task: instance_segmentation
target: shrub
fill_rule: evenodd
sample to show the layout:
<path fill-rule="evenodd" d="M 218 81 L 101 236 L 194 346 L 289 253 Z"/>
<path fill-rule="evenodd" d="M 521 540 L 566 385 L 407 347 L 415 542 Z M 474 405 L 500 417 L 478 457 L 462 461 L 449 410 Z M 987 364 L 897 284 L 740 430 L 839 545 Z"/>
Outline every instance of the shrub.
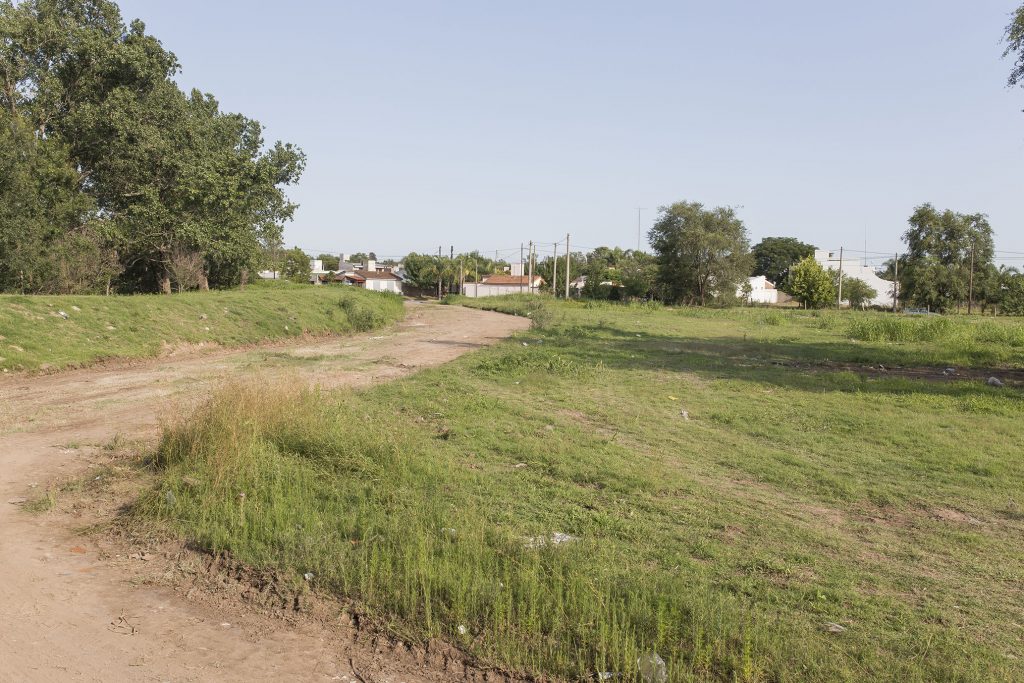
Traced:
<path fill-rule="evenodd" d="M 401 297 L 395 294 L 384 292 L 366 293 L 372 296 L 365 296 L 360 293 L 342 290 L 343 294 L 338 304 L 344 312 L 353 331 L 368 331 L 382 326 L 400 316 L 403 304 Z"/>

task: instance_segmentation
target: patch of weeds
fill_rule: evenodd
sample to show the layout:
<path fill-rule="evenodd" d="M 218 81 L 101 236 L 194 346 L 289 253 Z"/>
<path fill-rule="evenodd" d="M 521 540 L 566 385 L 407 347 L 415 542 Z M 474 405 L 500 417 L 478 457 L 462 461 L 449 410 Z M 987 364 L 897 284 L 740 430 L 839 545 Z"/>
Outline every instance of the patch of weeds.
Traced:
<path fill-rule="evenodd" d="M 43 495 L 28 501 L 23 505 L 23 509 L 33 514 L 43 514 L 55 508 L 58 500 L 58 489 L 50 487 Z"/>
<path fill-rule="evenodd" d="M 509 377 L 521 375 L 532 372 L 542 372 L 561 377 L 578 378 L 591 375 L 603 369 L 602 363 L 587 364 L 569 354 L 531 349 L 517 349 L 509 353 L 496 354 L 482 360 L 476 366 L 477 372 L 488 375 Z"/>

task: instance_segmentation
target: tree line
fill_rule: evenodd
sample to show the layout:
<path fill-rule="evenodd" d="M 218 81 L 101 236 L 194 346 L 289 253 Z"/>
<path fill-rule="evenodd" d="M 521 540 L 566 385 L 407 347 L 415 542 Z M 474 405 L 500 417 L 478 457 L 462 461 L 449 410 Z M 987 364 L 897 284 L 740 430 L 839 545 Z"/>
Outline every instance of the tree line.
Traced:
<path fill-rule="evenodd" d="M 583 276 L 584 283 L 579 293 L 583 298 L 614 300 L 644 299 L 691 305 L 735 305 L 743 302 L 744 285 L 749 277 L 762 275 L 807 308 L 836 306 L 838 299 L 839 275 L 814 259 L 815 246 L 793 237 L 767 237 L 751 247 L 747 227 L 730 207 L 707 208 L 700 203 L 683 201 L 662 208 L 648 235 L 653 253 L 607 246 L 569 255 L 572 278 Z M 976 306 L 983 312 L 996 309 L 1006 314 L 1024 315 L 1024 276 L 1017 269 L 995 265 L 994 233 L 984 213 L 964 214 L 923 204 L 914 209 L 902 238 L 907 247 L 897 260 L 891 258 L 876 272 L 881 279 L 892 282 L 901 306 L 947 312 Z M 510 264 L 473 253 L 453 257 L 411 253 L 404 261 L 407 278 L 417 287 L 430 292 L 440 281 L 442 293 L 455 290 L 455 284 L 506 271 Z M 879 297 L 891 297 L 893 288 L 880 293 L 858 278 L 842 277 L 842 299 L 857 308 Z M 537 260 L 533 271 L 547 282 L 543 290 L 562 296 L 565 289 L 553 286 L 554 257 Z M 559 281 L 565 282 L 565 256 L 557 258 Z"/>
<path fill-rule="evenodd" d="M 821 265 L 814 257 L 816 247 L 793 237 L 767 237 L 751 247 L 747 227 L 731 207 L 708 208 L 697 202 L 682 202 L 660 208 L 658 217 L 648 234 L 653 253 L 615 247 L 602 247 L 569 255 L 571 279 L 582 278 L 583 286 L 573 293 L 588 299 L 619 300 L 657 300 L 673 304 L 726 306 L 743 303 L 745 286 L 750 276 L 763 276 L 808 309 L 830 307 L 839 303 L 839 272 Z M 861 279 L 842 277 L 842 300 L 853 307 L 865 306 L 880 296 L 888 299 L 894 290 L 901 306 L 947 312 L 978 307 L 983 313 L 994 309 L 1010 315 L 1024 315 L 1024 274 L 1013 268 L 995 265 L 994 233 L 985 214 L 940 210 L 928 203 L 915 207 L 902 238 L 907 248 L 899 257 L 885 262 L 876 275 L 892 284 L 887 292 L 877 292 Z M 472 252 L 452 256 L 411 253 L 402 260 L 406 281 L 419 290 L 444 294 L 457 291 L 459 283 L 475 281 L 510 270 L 510 263 Z M 297 281 L 309 281 L 309 256 L 296 247 L 285 253 L 284 276 Z M 546 281 L 540 291 L 564 296 L 564 285 L 554 286 L 555 257 L 537 259 L 532 270 Z M 556 258 L 559 283 L 565 283 L 565 256 Z M 327 269 L 338 261 L 336 256 L 320 255 Z"/>
<path fill-rule="evenodd" d="M 670 302 L 697 304 L 730 304 L 741 298 L 746 277 L 762 275 L 807 307 L 820 308 L 838 303 L 839 275 L 814 260 L 815 247 L 792 237 L 769 237 L 750 248 L 746 227 L 730 208 L 707 209 L 699 203 L 681 202 L 663 208 L 649 235 L 657 267 L 652 295 Z M 978 307 L 983 312 L 993 308 L 1012 315 L 1024 314 L 1024 275 L 1014 268 L 995 265 L 994 232 L 985 214 L 940 210 L 928 203 L 917 206 L 908 220 L 908 229 L 901 235 L 906 247 L 898 259 L 890 259 L 878 272 L 879 277 L 895 284 L 888 292 L 876 292 L 860 279 L 842 277 L 842 299 L 855 306 L 895 293 L 901 305 L 943 312 Z"/>
<path fill-rule="evenodd" d="M 137 20 L 125 25 L 117 5 L 105 0 L 0 0 L 0 291 L 32 293 L 166 292 L 238 285 L 259 267 L 268 247 L 280 243 L 283 224 L 296 210 L 282 189 L 298 181 L 306 162 L 303 152 L 292 144 L 265 145 L 261 123 L 241 114 L 223 112 L 214 96 L 197 91 L 183 92 L 173 79 L 179 70 L 178 60 Z"/>

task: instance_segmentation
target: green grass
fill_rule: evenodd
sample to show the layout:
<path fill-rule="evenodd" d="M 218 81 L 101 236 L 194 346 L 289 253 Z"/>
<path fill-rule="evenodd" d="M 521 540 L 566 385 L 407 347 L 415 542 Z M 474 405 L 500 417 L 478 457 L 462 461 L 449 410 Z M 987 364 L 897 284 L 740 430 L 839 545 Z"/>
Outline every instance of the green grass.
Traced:
<path fill-rule="evenodd" d="M 287 283 L 258 283 L 241 290 L 186 293 L 169 296 L 22 296 L 0 295 L 0 371 L 44 370 L 85 365 L 105 360 L 152 357 L 185 345 L 212 344 L 230 346 L 311 334 L 369 330 L 397 320 L 404 314 L 400 297 L 350 288 L 294 285 Z"/>
<path fill-rule="evenodd" d="M 543 313 L 543 324 L 515 339 L 392 384 L 357 393 L 242 385 L 226 388 L 181 424 L 166 431 L 159 447 L 160 484 L 135 507 L 136 520 L 161 524 L 211 550 L 226 550 L 253 566 L 275 569 L 296 582 L 311 571 L 315 588 L 343 597 L 380 627 L 409 640 L 444 637 L 485 662 L 533 674 L 580 680 L 605 671 L 635 680 L 639 654 L 654 650 L 668 662 L 670 680 L 763 681 L 1011 681 L 1024 679 L 1024 547 L 1024 475 L 1021 392 L 970 382 L 935 382 L 783 367 L 777 358 L 985 362 L 1020 366 L 1020 351 L 974 337 L 969 345 L 852 341 L 850 331 L 860 315 L 747 310 L 715 311 L 634 306 L 524 303 L 510 299 L 473 302 L 476 306 Z M 534 547 L 553 533 L 571 534 L 575 542 Z"/>

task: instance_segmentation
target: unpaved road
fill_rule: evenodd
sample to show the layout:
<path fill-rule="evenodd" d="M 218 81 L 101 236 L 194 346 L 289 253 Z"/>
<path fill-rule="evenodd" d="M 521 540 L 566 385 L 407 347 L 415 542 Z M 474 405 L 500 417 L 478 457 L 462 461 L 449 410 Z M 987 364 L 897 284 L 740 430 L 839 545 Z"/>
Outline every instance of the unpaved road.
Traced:
<path fill-rule="evenodd" d="M 90 454 L 119 434 L 131 439 L 155 437 L 160 421 L 202 397 L 211 387 L 235 377 L 299 377 L 324 386 L 359 386 L 404 376 L 419 368 L 438 365 L 529 326 L 529 321 L 500 314 L 428 304 L 410 304 L 406 320 L 392 329 L 357 336 L 325 338 L 284 346 L 184 355 L 118 368 L 86 369 L 39 377 L 17 376 L 0 378 L 0 681 L 170 681 L 273 680 L 410 681 L 442 680 L 454 676 L 408 656 L 392 657 L 374 645 L 343 638 L 313 624 L 291 625 L 246 612 L 244 607 L 195 602 L 169 588 L 144 584 L 112 562 L 89 536 L 77 535 L 60 516 L 29 514 L 17 501 L 38 496 L 50 481 L 86 472 Z"/>

